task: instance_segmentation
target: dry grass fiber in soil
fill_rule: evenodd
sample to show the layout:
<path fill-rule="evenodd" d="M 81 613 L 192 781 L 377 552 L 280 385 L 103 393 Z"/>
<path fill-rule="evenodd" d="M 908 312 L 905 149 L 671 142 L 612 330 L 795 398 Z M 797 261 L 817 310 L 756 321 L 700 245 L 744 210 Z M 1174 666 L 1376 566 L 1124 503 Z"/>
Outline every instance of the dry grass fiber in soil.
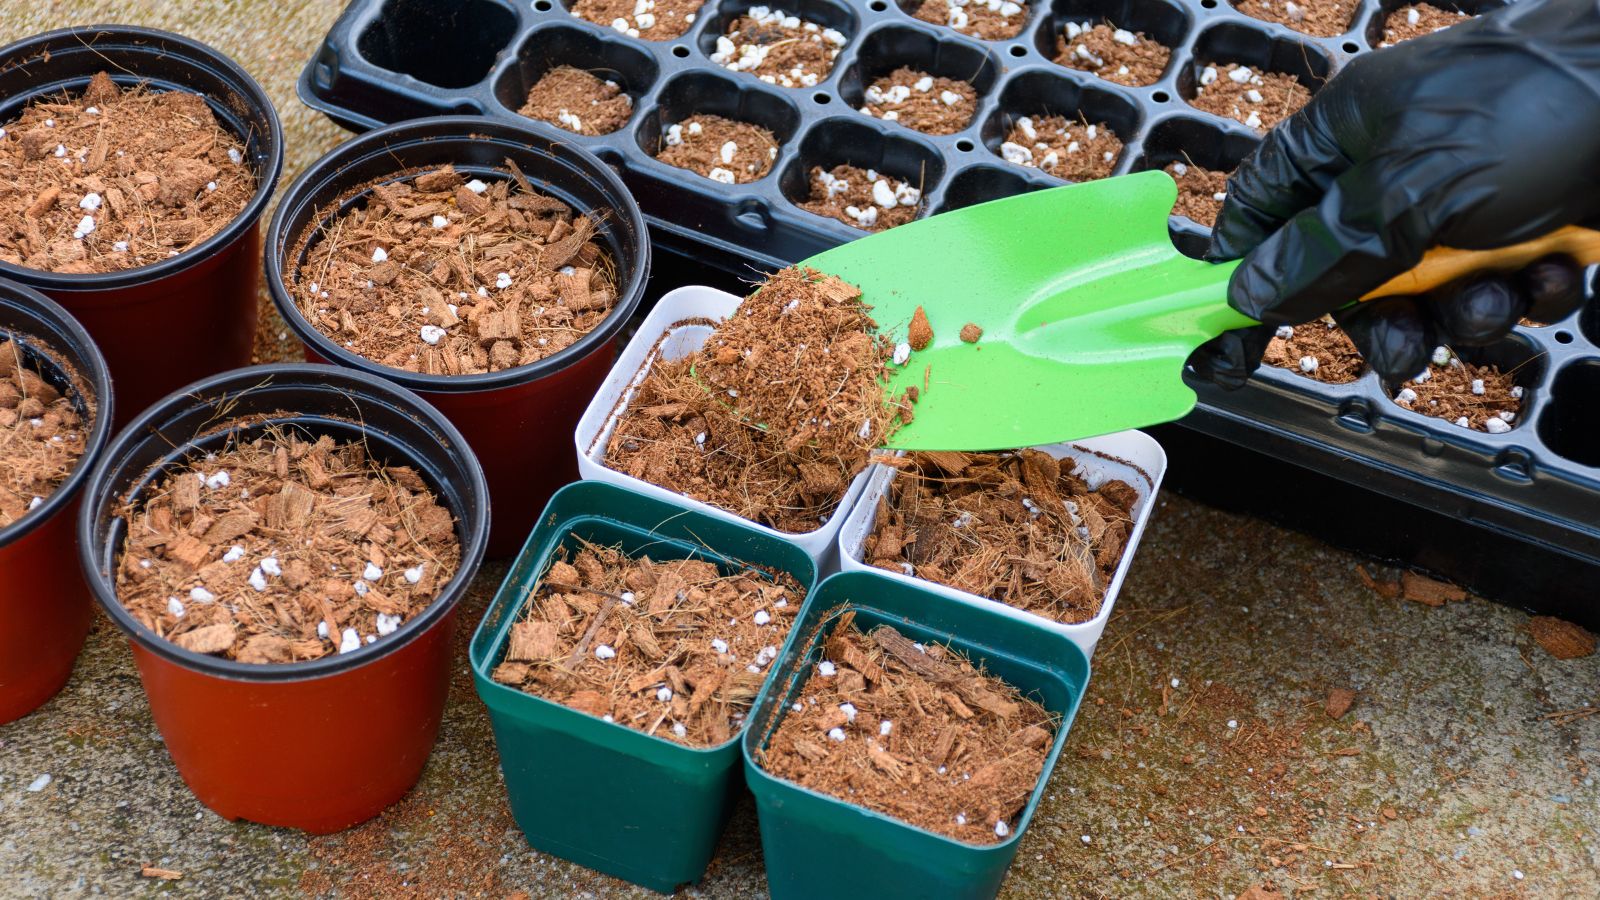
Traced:
<path fill-rule="evenodd" d="M 459 567 L 460 546 L 452 518 L 414 468 L 386 465 L 370 456 L 364 443 L 339 442 L 327 434 L 312 440 L 294 430 L 274 428 L 249 441 L 234 434 L 225 447 L 174 466 L 119 513 L 129 524 L 115 570 L 117 600 L 148 629 L 186 649 L 252 663 L 285 663 L 352 651 L 387 637 L 426 608 Z"/>
<path fill-rule="evenodd" d="M 1416 378 L 1406 382 L 1395 392 L 1393 399 L 1399 405 L 1410 410 L 1450 421 L 1459 426 L 1496 434 L 1510 431 L 1521 411 L 1525 390 L 1515 382 L 1515 370 L 1503 371 L 1492 365 L 1479 366 L 1462 360 L 1446 347 L 1438 347 L 1428 368 Z"/>
<path fill-rule="evenodd" d="M 1029 449 L 1014 453 L 923 453 L 882 461 L 900 468 L 886 495 L 879 498 L 872 531 L 864 545 L 866 561 L 873 566 L 929 580 L 1069 624 L 1095 618 L 1131 535 L 1137 491 L 1122 481 L 1108 480 L 1095 491 L 1072 471 L 1072 460 L 1059 460 L 1042 451 Z"/>
<path fill-rule="evenodd" d="M 1142 33 L 1118 28 L 1106 21 L 1098 24 L 1068 22 L 1058 38 L 1056 62 L 1061 65 L 1093 74 L 1103 79 L 1128 86 L 1143 86 L 1152 84 L 1159 80 L 1170 60 L 1171 49 Z"/>
<path fill-rule="evenodd" d="M 157 263 L 187 251 L 221 231 L 243 211 L 256 191 L 257 179 L 245 160 L 244 145 L 220 126 L 203 97 L 183 91 L 156 92 L 142 85 L 123 90 L 104 71 L 95 75 L 81 96 L 61 95 L 34 101 L 0 131 L 0 223 L 0 260 L 31 269 L 70 274 L 105 273 Z"/>
<path fill-rule="evenodd" d="M 580 134 L 593 136 L 614 132 L 626 124 L 633 111 L 633 101 L 617 82 L 569 65 L 551 68 L 530 88 L 524 104 L 518 112 L 523 116 L 547 122 Z"/>
<path fill-rule="evenodd" d="M 1327 384 L 1344 384 L 1356 381 L 1365 369 L 1365 363 L 1353 342 L 1331 317 L 1325 315 L 1318 320 L 1295 326 L 1280 326 L 1264 351 L 1263 363 L 1290 370 Z"/>
<path fill-rule="evenodd" d="M 888 339 L 875 334 L 877 326 L 855 287 L 833 277 L 793 268 L 778 272 L 745 299 L 734 315 L 718 324 L 702 349 L 676 361 L 656 360 L 622 414 L 605 450 L 604 465 L 790 534 L 816 530 L 835 512 L 852 478 L 866 466 L 870 452 L 912 416 L 913 390 L 891 401 L 885 388 L 894 348 Z"/>
<path fill-rule="evenodd" d="M 705 560 L 632 558 L 616 548 L 581 541 L 566 547 L 542 577 L 521 618 L 512 628 L 504 661 L 491 673 L 494 680 L 609 721 L 694 747 L 720 746 L 736 733 L 778 654 L 806 594 L 789 575 L 751 567 L 728 576 Z"/>
<path fill-rule="evenodd" d="M 1349 30 L 1360 7 L 1358 0 L 1239 0 L 1234 6 L 1242 13 L 1256 19 L 1280 24 L 1299 32 L 1320 37 L 1333 37 Z"/>
<path fill-rule="evenodd" d="M 1091 123 L 1069 120 L 1057 114 L 1035 117 L 1018 117 L 998 150 L 1006 162 L 1021 166 L 1037 168 L 1057 177 L 1076 182 L 1095 180 L 1111 176 L 1124 143 L 1105 122 Z"/>
<path fill-rule="evenodd" d="M 825 641 L 823 658 L 814 665 L 793 706 L 780 712 L 777 726 L 756 757 L 756 763 L 775 776 L 933 832 L 974 844 L 995 844 L 1008 838 L 1043 770 L 1058 723 L 1054 715 L 1010 685 L 979 668 L 958 651 L 938 644 L 918 645 L 890 626 L 880 624 L 865 635 L 856 628 L 853 612 L 845 612 Z"/>
<path fill-rule="evenodd" d="M 814 214 L 834 219 L 850 226 L 872 232 L 882 231 L 912 221 L 920 208 L 922 187 L 890 177 L 871 169 L 863 169 L 847 164 L 842 164 L 828 170 L 815 166 L 810 170 L 809 198 L 797 204 L 803 209 Z"/>
<path fill-rule="evenodd" d="M 1389 14 L 1384 23 L 1383 40 L 1378 46 L 1385 47 L 1451 27 L 1472 17 L 1460 12 L 1444 9 L 1425 3 L 1404 6 Z"/>
<path fill-rule="evenodd" d="M 724 184 L 747 183 L 765 177 L 777 156 L 778 141 L 771 131 L 763 127 L 710 114 L 690 116 L 665 128 L 656 156 L 662 162 L 690 171 Z"/>
<path fill-rule="evenodd" d="M 926 0 L 914 10 L 913 17 L 932 24 L 947 26 L 961 33 L 983 40 L 1007 40 L 1019 35 L 1027 21 L 1028 4 L 1008 0 Z"/>
<path fill-rule="evenodd" d="M 1303 107 L 1311 99 L 1311 91 L 1290 74 L 1264 71 L 1258 73 L 1248 66 L 1232 63 L 1222 66 L 1208 63 L 1202 67 L 1195 96 L 1187 101 L 1197 109 L 1239 122 L 1259 132 L 1265 132 Z"/>
<path fill-rule="evenodd" d="M 746 72 L 765 82 L 788 88 L 812 87 L 830 75 L 835 60 L 847 40 L 841 32 L 775 8 L 751 7 L 746 14 L 730 22 L 724 35 L 718 38 L 710 60 L 731 70 Z"/>
<path fill-rule="evenodd" d="M 92 425 L 94 402 L 76 372 L 71 374 L 74 388 L 64 393 L 40 375 L 37 363 L 28 360 L 19 344 L 8 338 L 0 339 L 0 527 L 7 527 L 44 502 L 70 475 L 87 448 L 86 433 Z M 88 416 L 80 415 L 80 404 L 88 411 Z M 58 360 L 56 364 L 66 371 L 66 365 Z"/>
<path fill-rule="evenodd" d="M 1177 183 L 1178 195 L 1173 212 L 1207 228 L 1213 227 L 1226 199 L 1226 182 L 1229 173 L 1207 169 L 1190 162 L 1171 162 L 1164 169 Z"/>
<path fill-rule="evenodd" d="M 944 135 L 960 131 L 970 123 L 976 110 L 977 90 L 971 83 L 945 77 L 936 77 L 922 71 L 903 66 L 878 78 L 865 89 L 862 112 L 929 134 Z"/>
<path fill-rule="evenodd" d="M 574 211 L 561 200 L 536 191 L 513 162 L 506 160 L 510 177 L 492 182 L 465 178 L 450 166 L 363 185 L 354 194 L 370 193 L 366 203 L 329 221 L 321 215 L 299 236 L 294 258 L 305 259 L 284 286 L 307 321 L 340 346 L 383 365 L 424 374 L 481 374 L 533 363 L 570 346 L 607 319 L 617 300 L 615 264 L 597 240 L 599 222 L 610 210 Z"/>
<path fill-rule="evenodd" d="M 604 27 L 609 27 L 630 37 L 655 41 L 675 39 L 686 33 L 695 20 L 704 0 L 600 0 L 577 0 L 570 7 L 571 15 Z"/>

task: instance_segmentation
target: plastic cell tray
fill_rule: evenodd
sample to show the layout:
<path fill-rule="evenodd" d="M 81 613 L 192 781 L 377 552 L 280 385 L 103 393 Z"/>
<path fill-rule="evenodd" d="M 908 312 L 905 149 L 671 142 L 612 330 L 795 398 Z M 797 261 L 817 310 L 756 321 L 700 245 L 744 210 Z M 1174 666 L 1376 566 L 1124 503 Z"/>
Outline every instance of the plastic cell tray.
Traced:
<path fill-rule="evenodd" d="M 865 234 L 801 209 L 811 167 L 849 163 L 925 186 L 920 216 L 1063 183 L 1042 171 L 1006 164 L 997 150 L 1015 117 L 1054 113 L 1108 124 L 1126 144 L 1113 172 L 1120 175 L 1183 160 L 1228 171 L 1259 143 L 1258 132 L 1190 106 L 1202 65 L 1235 62 L 1294 76 L 1314 92 L 1352 59 L 1377 47 L 1387 15 L 1407 0 L 1362 0 L 1346 32 L 1323 39 L 1246 16 L 1224 0 L 1061 0 L 1033 3 L 1017 38 L 990 43 L 912 18 L 916 0 L 807 0 L 766 4 L 841 32 L 848 38 L 829 76 L 812 88 L 782 88 L 711 62 L 716 39 L 751 1 L 707 2 L 689 31 L 675 40 L 646 41 L 577 19 L 555 0 L 355 0 L 339 19 L 303 74 L 299 90 L 304 101 L 354 130 L 414 116 L 467 112 L 507 118 L 589 148 L 618 169 L 648 216 L 656 246 L 685 263 L 683 281 L 738 289 L 731 276 L 749 277 Z M 1403 409 L 1371 372 L 1351 385 L 1328 386 L 1290 371 L 1267 368 L 1245 389 L 1231 393 L 1198 383 L 1199 406 L 1174 435 L 1220 465 L 1248 456 L 1289 466 L 1246 468 L 1241 475 L 1281 472 L 1277 489 L 1225 491 L 1207 482 L 1217 468 L 1174 464 L 1171 486 L 1214 498 L 1258 498 L 1249 508 L 1288 521 L 1283 492 L 1317 472 L 1366 495 L 1329 493 L 1357 512 L 1351 517 L 1307 516 L 1310 529 L 1337 519 L 1347 534 L 1369 510 L 1386 509 L 1385 542 L 1340 541 L 1439 573 L 1499 599 L 1596 623 L 1600 616 L 1593 589 L 1600 565 L 1600 427 L 1591 411 L 1600 401 L 1600 316 L 1591 293 L 1582 312 L 1542 328 L 1522 327 L 1499 345 L 1462 355 L 1514 368 L 1529 397 L 1513 430 L 1493 436 Z M 653 157 L 665 127 L 695 113 L 714 113 L 770 127 L 781 143 L 771 173 L 753 184 L 722 185 Z M 977 114 L 965 130 L 938 138 L 858 112 L 866 84 L 901 65 L 971 81 L 980 93 Z M 516 114 L 529 86 L 550 67 L 566 63 L 607 73 L 634 98 L 634 114 L 624 129 L 587 138 Z M 1163 78 L 1146 87 L 1127 88 L 1053 62 L 1056 40 L 1066 23 L 1104 20 L 1162 41 L 1174 51 Z M 1210 234 L 1198 223 L 1174 215 L 1170 231 L 1183 252 L 1199 256 Z M 1464 0 L 1442 4 L 1475 13 L 1502 6 L 1502 0 Z M 1518 578 L 1531 566 L 1585 577 Z M 1464 535 L 1441 546 L 1432 537 L 1446 530 Z"/>

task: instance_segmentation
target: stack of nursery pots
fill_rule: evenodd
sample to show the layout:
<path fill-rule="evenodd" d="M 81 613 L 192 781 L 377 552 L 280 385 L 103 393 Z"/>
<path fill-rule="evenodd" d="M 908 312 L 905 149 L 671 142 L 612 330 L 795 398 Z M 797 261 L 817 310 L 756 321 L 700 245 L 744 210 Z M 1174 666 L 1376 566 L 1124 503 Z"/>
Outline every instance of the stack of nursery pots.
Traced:
<path fill-rule="evenodd" d="M 25 715 L 53 697 L 67 681 L 90 626 L 92 609 L 89 592 L 75 559 L 76 513 L 89 474 L 111 437 L 112 391 L 106 363 L 86 331 L 62 308 L 33 290 L 0 280 L 0 411 L 0 427 L 11 433 L 6 437 L 8 475 L 18 475 L 18 444 L 27 444 L 35 473 L 48 468 L 48 472 L 6 484 L 5 525 L 0 528 L 0 725 Z M 44 493 L 22 496 L 19 492 L 25 480 Z M 50 446 L 73 448 L 64 454 Z M 72 415 L 63 417 L 63 404 Z"/>
<path fill-rule="evenodd" d="M 654 658 L 658 649 L 623 626 L 606 625 L 607 612 L 619 603 L 659 616 L 668 606 L 684 605 L 685 595 L 661 597 L 667 579 L 616 595 L 592 594 L 607 605 L 586 613 L 580 588 L 561 580 L 576 546 L 612 547 L 631 563 L 647 557 L 664 570 L 683 560 L 711 562 L 723 575 L 754 571 L 753 579 L 790 589 L 776 600 L 735 614 L 772 644 L 745 656 L 736 638 L 718 636 L 725 608 L 717 607 L 705 632 L 663 637 L 667 660 L 683 660 L 695 651 L 715 653 L 726 677 L 743 681 L 745 709 L 799 633 L 792 625 L 807 607 L 818 576 L 813 561 L 791 542 L 776 539 L 756 529 L 601 483 L 580 481 L 557 492 L 505 580 L 474 637 L 470 653 L 478 693 L 489 708 L 513 812 L 529 843 L 538 849 L 665 893 L 702 877 L 741 786 L 737 742 L 744 732 L 744 712 L 733 713 L 727 730 L 708 740 L 680 728 L 684 715 L 673 703 L 702 704 L 715 685 L 691 681 L 692 696 L 675 673 L 653 672 L 629 686 L 650 712 L 638 720 L 625 715 L 618 699 L 573 694 L 560 703 L 563 685 L 505 677 L 505 665 L 552 673 L 590 663 L 593 670 Z M 568 591 L 566 604 L 582 613 L 567 630 L 567 643 L 523 651 L 524 628 L 537 635 L 536 612 L 551 590 Z M 682 662 L 691 680 L 697 670 Z"/>
<path fill-rule="evenodd" d="M 304 345 L 307 358 L 386 378 L 419 393 L 456 424 L 482 463 L 496 509 L 488 553 L 510 556 L 521 545 L 546 499 L 578 473 L 564 441 L 611 366 L 617 334 L 633 313 L 646 286 L 650 249 L 643 216 L 617 175 L 591 153 L 524 127 L 473 117 L 442 117 L 408 122 L 370 132 L 339 147 L 308 169 L 287 191 L 270 226 L 266 262 L 269 288 L 281 314 Z M 568 279 L 577 278 L 578 298 L 610 309 L 566 330 L 562 348 L 549 354 L 533 313 L 574 307 Z M 333 262 L 354 278 L 353 294 L 378 310 L 365 318 L 350 315 L 328 273 Z M 510 217 L 522 236 L 538 232 L 535 245 L 489 245 L 480 230 Z M 570 259 L 559 247 L 574 240 L 569 222 L 591 234 L 588 250 Z M 388 238 L 345 230 L 359 220 L 369 226 L 381 215 L 403 221 L 380 224 Z M 523 310 L 529 323 L 521 334 L 498 318 L 508 310 Z M 363 355 L 356 339 L 387 350 Z M 558 222 L 546 236 L 552 209 Z M 408 241 L 402 257 L 394 242 Z"/>
<path fill-rule="evenodd" d="M 194 383 L 158 402 L 121 433 L 92 473 L 78 523 L 81 560 L 96 598 L 129 640 L 158 729 L 180 774 L 201 801 L 222 816 L 327 833 L 366 820 L 403 796 L 419 777 L 440 725 L 451 667 L 456 608 L 484 556 L 489 502 L 480 468 L 457 429 L 415 394 L 363 372 L 318 365 L 272 365 L 240 369 Z"/>
<path fill-rule="evenodd" d="M 35 241 L 0 258 L 0 274 L 44 293 L 66 307 L 101 346 L 118 390 L 118 412 L 124 421 L 175 388 L 204 376 L 250 363 L 255 333 L 260 262 L 259 223 L 278 180 L 283 153 L 281 125 L 271 102 L 256 82 L 232 61 L 202 44 L 173 34 L 129 26 L 98 26 L 47 32 L 0 49 L 0 121 L 14 123 L 31 105 L 60 102 L 62 111 L 15 134 L 12 146 L 31 156 L 55 156 L 75 177 L 63 187 L 43 190 L 18 222 L 42 222 Z M 164 154 L 186 149 L 159 146 L 168 127 L 116 106 L 118 92 L 141 89 L 164 94 L 198 96 L 215 118 L 220 140 L 178 161 Z M 148 146 L 112 147 L 101 136 L 100 124 L 119 119 L 150 138 Z M 173 217 L 146 230 L 142 221 L 153 207 Z M 138 205 L 142 215 L 123 219 L 120 210 Z M 160 151 L 154 158 L 140 158 L 151 145 Z M 61 216 L 55 231 L 47 216 Z"/>

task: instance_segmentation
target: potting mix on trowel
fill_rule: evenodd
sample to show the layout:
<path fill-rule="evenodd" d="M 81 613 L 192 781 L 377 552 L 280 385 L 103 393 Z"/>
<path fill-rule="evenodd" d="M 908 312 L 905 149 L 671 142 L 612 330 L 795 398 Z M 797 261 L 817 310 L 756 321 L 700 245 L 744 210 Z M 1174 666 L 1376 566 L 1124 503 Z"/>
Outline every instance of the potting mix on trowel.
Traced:
<path fill-rule="evenodd" d="M 5 450 L 0 455 L 0 527 L 9 526 L 38 507 L 69 477 L 86 450 L 86 439 L 94 412 L 94 403 L 78 373 L 70 373 L 73 383 L 65 392 L 40 375 L 40 363 L 29 359 L 21 344 L 9 338 L 0 338 L 0 444 Z"/>
<path fill-rule="evenodd" d="M 273 429 L 251 440 L 234 434 L 224 447 L 175 465 L 132 506 L 120 511 L 128 527 L 116 565 L 116 597 L 143 625 L 186 650 L 254 663 L 285 663 L 350 652 L 390 636 L 433 601 L 437 590 L 455 574 L 461 554 L 454 519 L 413 467 L 385 465 L 369 456 L 364 444 L 309 437 L 292 430 Z"/>
<path fill-rule="evenodd" d="M 538 582 L 519 622 L 513 625 L 504 659 L 492 672 L 493 679 L 612 722 L 694 747 L 722 745 L 737 732 L 776 659 L 807 593 L 789 574 L 751 568 L 727 574 L 712 562 L 694 559 L 653 559 L 578 540 L 554 561 Z"/>

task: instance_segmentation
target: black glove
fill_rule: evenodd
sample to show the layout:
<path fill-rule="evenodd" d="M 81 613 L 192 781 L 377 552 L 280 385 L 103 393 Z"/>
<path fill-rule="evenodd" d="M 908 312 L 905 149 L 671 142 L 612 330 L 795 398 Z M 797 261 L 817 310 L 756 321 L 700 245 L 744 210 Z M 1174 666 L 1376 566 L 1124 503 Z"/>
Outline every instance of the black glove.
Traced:
<path fill-rule="evenodd" d="M 1546 259 L 1512 275 L 1481 275 L 1422 297 L 1391 298 L 1344 309 L 1350 302 L 1413 266 L 1434 245 L 1481 250 L 1519 242 L 1600 214 L 1600 0 L 1527 0 L 1471 21 L 1355 59 L 1303 109 L 1276 128 L 1230 178 L 1227 197 L 1207 255 L 1214 261 L 1245 257 L 1229 284 L 1229 304 L 1267 326 L 1226 334 L 1198 350 L 1191 363 L 1198 373 L 1228 387 L 1240 385 L 1256 367 L 1275 325 L 1304 323 L 1332 311 L 1374 369 L 1392 380 L 1416 375 L 1436 344 L 1471 346 L 1497 341 L 1525 314 L 1547 321 L 1567 315 L 1582 299 L 1581 272 L 1569 259 Z"/>

